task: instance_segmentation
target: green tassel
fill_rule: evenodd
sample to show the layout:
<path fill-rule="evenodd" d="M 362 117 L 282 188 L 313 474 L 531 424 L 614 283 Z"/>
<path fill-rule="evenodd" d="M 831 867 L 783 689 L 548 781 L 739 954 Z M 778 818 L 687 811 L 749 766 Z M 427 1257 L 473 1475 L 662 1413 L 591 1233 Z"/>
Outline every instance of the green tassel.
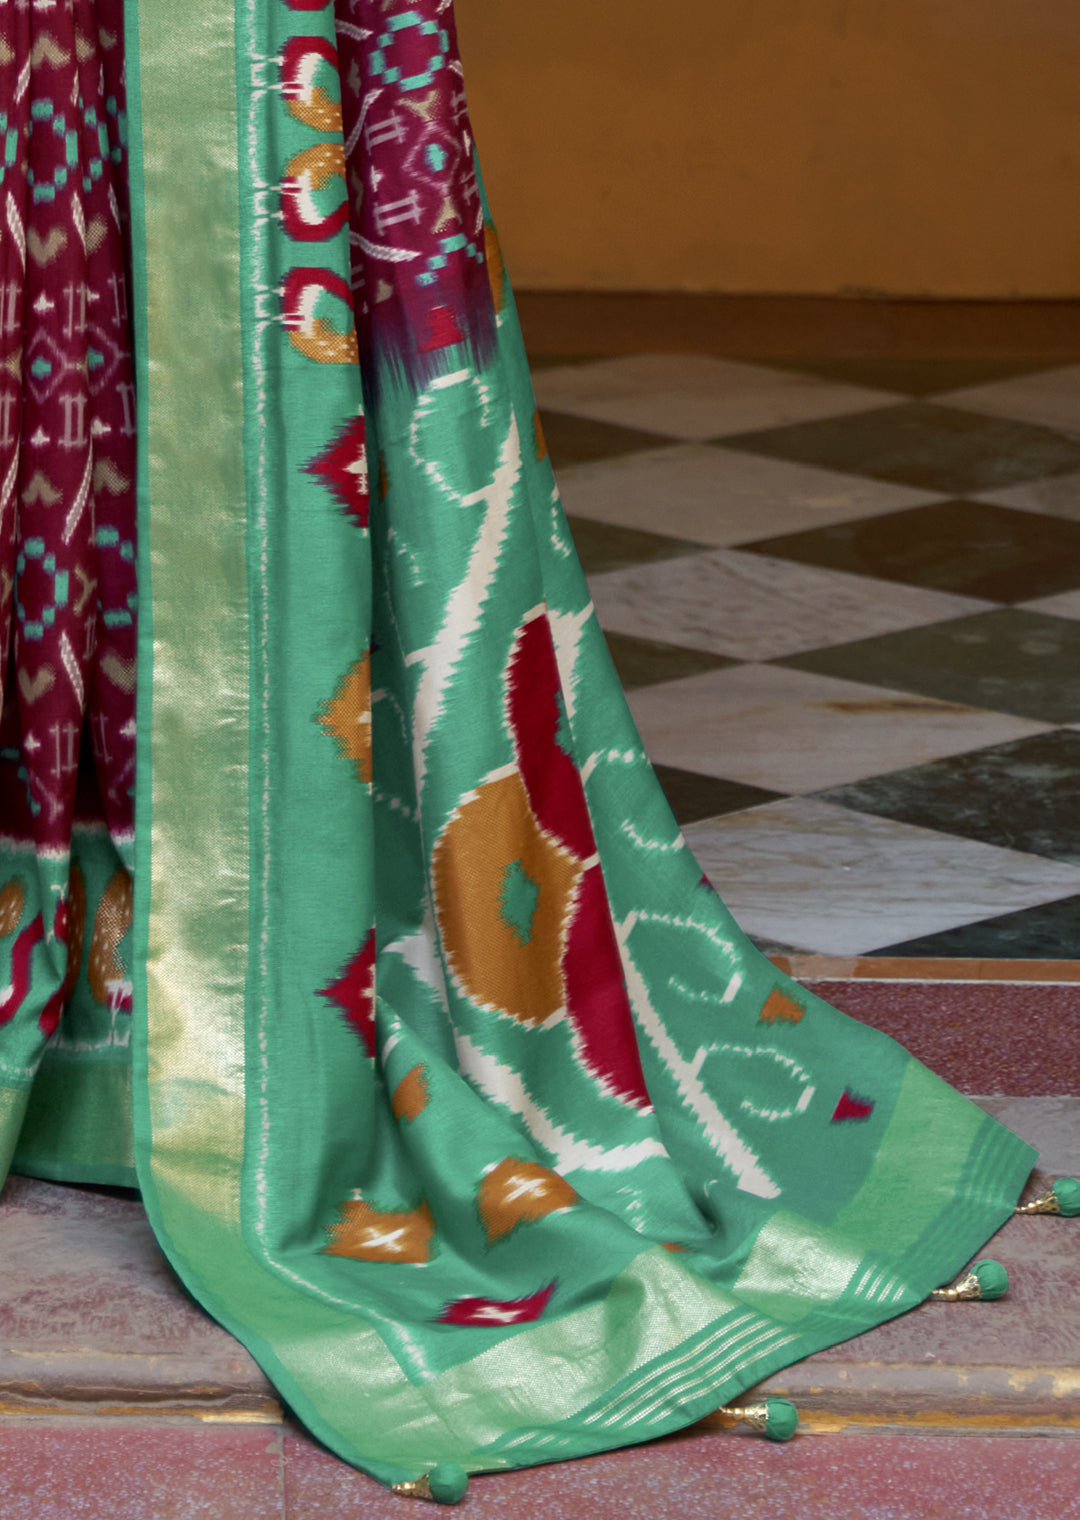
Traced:
<path fill-rule="evenodd" d="M 465 1496 L 468 1486 L 468 1477 L 464 1470 L 456 1464 L 445 1462 L 437 1465 L 428 1475 L 428 1483 L 432 1497 L 438 1503 L 450 1505 L 459 1503 Z"/>
<path fill-rule="evenodd" d="M 972 1273 L 978 1280 L 981 1297 L 984 1301 L 993 1301 L 1001 1298 L 1007 1293 L 1009 1286 L 1008 1274 L 1004 1266 L 992 1260 L 985 1260 L 975 1264 L 972 1269 Z"/>
<path fill-rule="evenodd" d="M 768 1439 L 775 1442 L 787 1442 L 795 1435 L 799 1421 L 797 1409 L 791 1402 L 783 1399 L 769 1399 L 766 1403 L 767 1416 L 765 1434 Z"/>
<path fill-rule="evenodd" d="M 952 1287 L 934 1290 L 930 1297 L 935 1300 L 949 1302 L 984 1300 L 991 1301 L 1003 1297 L 1008 1290 L 1009 1282 L 1007 1271 L 1002 1265 L 990 1259 L 975 1264 L 971 1270 Z"/>
<path fill-rule="evenodd" d="M 795 1433 L 799 1422 L 797 1410 L 789 1401 L 782 1399 L 770 1399 L 763 1402 L 736 1406 L 725 1406 L 717 1410 L 716 1414 L 725 1425 L 744 1424 L 756 1432 L 775 1442 L 789 1441 Z"/>
<path fill-rule="evenodd" d="M 1053 1193 L 1058 1203 L 1060 1215 L 1067 1217 L 1075 1217 L 1080 1215 L 1080 1180 L 1067 1177 L 1058 1179 L 1053 1186 Z"/>
<path fill-rule="evenodd" d="M 1059 1179 L 1053 1184 L 1052 1189 L 1029 1202 L 1018 1206 L 1014 1212 L 1021 1215 L 1058 1215 L 1066 1217 L 1074 1217 L 1080 1214 L 1080 1183 L 1077 1179 L 1065 1177 Z"/>

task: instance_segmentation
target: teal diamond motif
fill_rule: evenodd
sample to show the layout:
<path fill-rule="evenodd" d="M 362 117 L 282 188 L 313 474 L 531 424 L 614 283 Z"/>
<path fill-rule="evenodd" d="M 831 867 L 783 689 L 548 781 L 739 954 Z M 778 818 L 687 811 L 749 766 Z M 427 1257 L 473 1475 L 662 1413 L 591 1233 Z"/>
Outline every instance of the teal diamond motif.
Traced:
<path fill-rule="evenodd" d="M 539 884 L 529 876 L 519 859 L 507 866 L 504 873 L 500 903 L 503 919 L 511 928 L 520 943 L 528 944 L 532 937 L 532 928 L 540 891 Z"/>

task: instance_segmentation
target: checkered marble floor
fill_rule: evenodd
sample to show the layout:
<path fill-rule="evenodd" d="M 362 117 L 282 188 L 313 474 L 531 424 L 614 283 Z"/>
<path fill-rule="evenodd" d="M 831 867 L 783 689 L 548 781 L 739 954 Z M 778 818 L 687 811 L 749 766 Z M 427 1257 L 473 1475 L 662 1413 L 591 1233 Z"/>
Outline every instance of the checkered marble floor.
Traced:
<path fill-rule="evenodd" d="M 1080 366 L 993 361 L 811 359 L 748 364 L 710 356 L 647 356 L 541 361 L 533 373 L 546 436 L 603 627 L 642 733 L 691 847 L 745 929 L 769 949 L 840 956 L 1073 959 L 1080 944 Z"/>

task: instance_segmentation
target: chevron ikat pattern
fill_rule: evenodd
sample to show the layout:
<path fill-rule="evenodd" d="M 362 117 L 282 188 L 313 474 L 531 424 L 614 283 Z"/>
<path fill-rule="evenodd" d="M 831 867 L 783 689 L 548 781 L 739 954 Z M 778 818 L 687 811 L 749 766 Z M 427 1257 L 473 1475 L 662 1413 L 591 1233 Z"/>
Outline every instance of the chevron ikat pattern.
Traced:
<path fill-rule="evenodd" d="M 135 727 L 135 413 L 128 303 L 122 5 L 119 0 L 76 0 L 65 7 L 5 6 L 0 14 L 0 581 L 0 656 L 4 678 L 0 719 L 0 882 L 9 910 L 0 926 L 0 981 L 8 965 L 8 994 L 0 1021 L 21 1011 L 48 1036 L 78 989 L 114 1016 L 130 1007 L 130 988 L 118 948 L 130 920 L 129 851 L 132 843 Z M 97 839 L 89 868 L 70 857 L 72 837 L 77 834 Z M 102 927 L 83 934 L 87 914 Z M 106 1038 L 127 1038 L 110 1024 Z"/>

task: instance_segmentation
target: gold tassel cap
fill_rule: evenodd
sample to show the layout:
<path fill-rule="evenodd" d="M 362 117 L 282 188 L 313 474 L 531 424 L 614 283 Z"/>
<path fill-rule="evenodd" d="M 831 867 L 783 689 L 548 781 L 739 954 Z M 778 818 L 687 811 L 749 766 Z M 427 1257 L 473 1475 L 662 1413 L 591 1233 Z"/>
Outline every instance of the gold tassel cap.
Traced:
<path fill-rule="evenodd" d="M 1017 1207 L 1015 1213 L 1022 1215 L 1059 1215 L 1065 1217 L 1077 1217 L 1080 1213 L 1080 1181 L 1069 1177 L 1057 1179 L 1050 1191 L 1031 1202 Z"/>
<path fill-rule="evenodd" d="M 448 1505 L 458 1504 L 464 1497 L 468 1487 L 468 1477 L 461 1467 L 453 1463 L 440 1463 L 419 1480 L 392 1485 L 392 1492 L 401 1496 L 422 1499 Z"/>
<path fill-rule="evenodd" d="M 744 1406 L 726 1406 L 716 1411 L 717 1415 L 726 1422 L 734 1424 L 744 1424 L 775 1442 L 786 1442 L 793 1437 L 798 1427 L 799 1419 L 795 1406 L 785 1399 L 771 1399 L 761 1403 Z"/>
<path fill-rule="evenodd" d="M 992 1301 L 1003 1297 L 1009 1289 L 1008 1273 L 1002 1265 L 989 1259 L 975 1264 L 970 1272 L 951 1287 L 933 1290 L 931 1298 L 938 1301 L 952 1302 L 970 1300 Z"/>

